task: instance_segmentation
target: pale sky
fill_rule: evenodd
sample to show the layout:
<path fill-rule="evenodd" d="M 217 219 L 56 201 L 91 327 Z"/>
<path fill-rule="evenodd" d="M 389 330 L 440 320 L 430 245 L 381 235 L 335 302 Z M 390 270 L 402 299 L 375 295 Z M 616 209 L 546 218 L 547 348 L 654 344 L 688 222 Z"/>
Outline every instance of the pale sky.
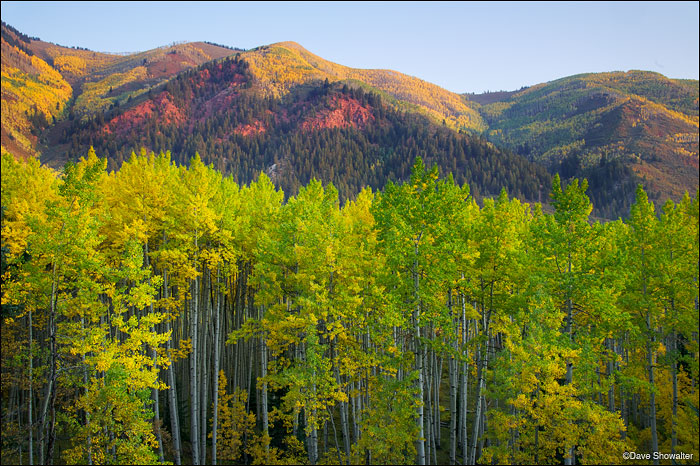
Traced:
<path fill-rule="evenodd" d="M 2 20 L 25 34 L 66 46 L 77 46 L 103 52 L 124 52 L 141 51 L 180 41 L 207 41 L 246 49 L 281 41 L 294 41 L 327 60 L 357 68 L 386 68 L 412 75 L 459 93 L 510 90 L 584 72 L 625 71 L 632 69 L 656 71 L 672 78 L 699 79 L 699 2 L 534 2 L 530 3 L 390 2 L 295 3 L 287 2 L 27 2 L 2 1 Z"/>

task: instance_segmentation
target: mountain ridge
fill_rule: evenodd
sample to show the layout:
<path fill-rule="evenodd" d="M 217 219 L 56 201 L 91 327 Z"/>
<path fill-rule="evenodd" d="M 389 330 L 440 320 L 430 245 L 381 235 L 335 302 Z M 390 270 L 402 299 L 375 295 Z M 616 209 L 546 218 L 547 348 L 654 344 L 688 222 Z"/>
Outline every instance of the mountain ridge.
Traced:
<path fill-rule="evenodd" d="M 600 165 L 619 161 L 628 172 L 621 181 L 631 186 L 643 181 L 652 199 L 660 203 L 667 198 L 679 199 L 685 191 L 696 191 L 698 183 L 698 81 L 670 79 L 658 73 L 633 70 L 626 72 L 586 73 L 567 77 L 495 96 L 472 97 L 488 124 L 487 139 L 498 146 L 508 148 L 546 166 L 552 171 L 569 171 L 579 176 L 588 174 Z M 631 197 L 629 186 L 626 195 Z"/>
<path fill-rule="evenodd" d="M 211 135 L 212 121 L 219 128 L 214 140 L 226 142 L 233 134 L 260 138 L 267 130 L 286 132 L 292 123 L 300 135 L 315 131 L 346 130 L 376 132 L 375 123 L 386 125 L 385 110 L 424 117 L 433 124 L 478 137 L 489 154 L 502 147 L 567 178 L 589 177 L 590 195 L 600 209 L 598 214 L 613 218 L 628 209 L 637 183 L 643 183 L 657 203 L 698 189 L 698 80 L 669 79 L 658 73 L 633 70 L 627 72 L 583 73 L 507 92 L 460 95 L 414 77 L 386 69 L 355 69 L 326 60 L 291 40 L 244 50 L 203 42 L 182 43 L 127 55 L 109 54 L 59 46 L 28 37 L 3 22 L 3 104 L 2 149 L 21 157 L 34 157 L 43 152 L 42 159 L 59 167 L 69 151 L 84 150 L 92 140 L 132 131 L 134 125 L 162 117 L 160 124 L 186 129 L 189 138 L 199 131 Z M 246 64 L 246 79 L 227 75 L 231 85 L 219 90 L 220 95 L 207 97 L 206 105 L 197 107 L 198 90 L 189 93 L 190 103 L 173 101 L 174 94 L 162 90 L 185 74 L 204 85 L 208 78 L 196 73 L 212 72 L 228 56 Z M 331 95 L 320 105 L 315 96 L 329 92 L 329 86 L 346 96 L 348 88 L 378 96 L 387 108 L 373 104 L 366 108 L 351 99 Z M 271 107 L 282 112 L 271 120 L 244 107 L 263 108 L 260 98 L 280 101 Z M 230 105 L 243 105 L 247 116 L 236 116 L 237 126 L 227 127 L 222 119 Z M 153 148 L 153 134 L 137 136 Z M 450 145 L 434 156 L 440 159 L 452 150 Z M 395 116 L 392 124 L 414 124 Z M 104 155 L 115 158 L 115 148 Z M 156 123 L 155 134 L 163 133 Z M 405 157 L 416 156 L 409 149 Z M 100 131 L 89 136 L 90 128 Z M 117 115 L 122 124 L 111 120 Z"/>
<path fill-rule="evenodd" d="M 171 45 L 129 55 L 109 54 L 78 48 L 71 48 L 43 41 L 35 37 L 29 37 L 2 22 L 2 148 L 22 158 L 38 156 L 40 151 L 39 135 L 56 120 L 71 118 L 76 114 L 81 118 L 107 110 L 156 86 L 184 70 L 240 51 L 202 42 Z"/>
<path fill-rule="evenodd" d="M 54 127 L 52 148 L 44 154 L 44 162 L 55 166 L 92 146 L 100 154 L 109 154 L 111 169 L 115 169 L 142 147 L 156 152 L 171 151 L 174 162 L 185 164 L 196 153 L 223 172 L 232 174 L 237 182 L 245 183 L 262 171 L 275 171 L 275 180 L 286 193 L 294 194 L 297 188 L 315 177 L 335 183 L 342 198 L 349 198 L 366 186 L 381 190 L 388 180 L 399 181 L 409 176 L 413 160 L 418 154 L 431 163 L 436 163 L 444 172 L 452 171 L 457 181 L 472 183 L 474 193 L 496 195 L 504 185 L 514 194 L 532 200 L 540 197 L 540 191 L 551 182 L 545 170 L 517 155 L 499 150 L 477 136 L 460 134 L 433 122 L 423 115 L 396 110 L 377 94 L 338 82 L 294 90 L 283 97 L 262 96 L 255 89 L 253 76 L 245 59 L 237 56 L 207 64 L 179 75 L 174 79 L 125 105 L 85 121 L 76 118 L 68 125 Z"/>
<path fill-rule="evenodd" d="M 286 41 L 259 47 L 243 53 L 241 57 L 250 60 L 252 72 L 257 78 L 267 94 L 277 96 L 285 95 L 292 87 L 326 79 L 330 81 L 359 82 L 388 97 L 391 102 L 399 108 L 406 108 L 412 104 L 417 110 L 437 122 L 457 130 L 479 132 L 485 129 L 484 123 L 480 115 L 472 108 L 468 106 L 460 96 L 431 83 L 393 70 L 383 69 L 359 69 L 333 63 L 312 53 L 296 42 Z"/>

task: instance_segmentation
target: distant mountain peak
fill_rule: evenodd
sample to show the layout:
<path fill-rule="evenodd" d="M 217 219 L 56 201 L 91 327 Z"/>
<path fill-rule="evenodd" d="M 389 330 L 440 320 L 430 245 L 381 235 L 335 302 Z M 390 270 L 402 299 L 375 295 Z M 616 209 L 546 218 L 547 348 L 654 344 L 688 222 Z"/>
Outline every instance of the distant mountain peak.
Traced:
<path fill-rule="evenodd" d="M 436 85 L 396 71 L 383 69 L 357 69 L 334 63 L 314 54 L 295 42 L 287 41 L 272 44 L 243 53 L 241 57 L 249 62 L 258 88 L 266 95 L 278 97 L 288 94 L 294 88 L 324 81 L 335 82 L 339 81 L 352 86 L 357 86 L 382 94 L 390 104 L 400 109 L 423 114 L 439 124 L 444 124 L 453 129 L 479 133 L 487 127 L 476 109 L 469 106 L 461 96 L 446 90 Z"/>
<path fill-rule="evenodd" d="M 271 47 L 277 46 L 278 47 L 283 47 L 300 51 L 301 52 L 310 53 L 307 49 L 300 44 L 294 41 L 281 41 L 283 42 L 279 42 L 270 44 Z"/>

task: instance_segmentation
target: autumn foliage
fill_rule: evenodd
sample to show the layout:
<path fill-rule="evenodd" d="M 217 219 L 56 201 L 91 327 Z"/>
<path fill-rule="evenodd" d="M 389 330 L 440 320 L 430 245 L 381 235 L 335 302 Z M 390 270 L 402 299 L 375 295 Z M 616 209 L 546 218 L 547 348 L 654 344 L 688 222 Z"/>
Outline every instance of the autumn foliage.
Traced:
<path fill-rule="evenodd" d="M 280 464 L 437 463 L 618 464 L 624 451 L 698 454 L 698 200 L 688 196 L 657 211 L 640 187 L 627 222 L 593 223 L 585 179 L 564 185 L 556 176 L 551 187 L 552 214 L 502 194 L 476 203 L 467 185 L 461 185 L 416 161 L 409 181 L 375 192 L 368 189 L 341 205 L 336 188 L 313 179 L 287 200 L 265 175 L 242 187 L 195 156 L 189 166 L 176 166 L 168 155 L 142 152 L 111 173 L 93 151 L 58 174 L 33 161 L 21 162 L 5 154 L 2 159 L 2 463 L 62 461 L 73 464 L 212 463 Z"/>

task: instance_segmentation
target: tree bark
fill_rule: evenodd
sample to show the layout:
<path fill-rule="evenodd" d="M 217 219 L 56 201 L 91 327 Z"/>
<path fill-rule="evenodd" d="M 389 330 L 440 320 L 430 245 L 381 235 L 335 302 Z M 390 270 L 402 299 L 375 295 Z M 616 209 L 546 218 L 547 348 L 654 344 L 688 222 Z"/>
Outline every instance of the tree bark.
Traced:
<path fill-rule="evenodd" d="M 212 435 L 212 465 L 217 466 L 217 445 L 218 423 L 218 400 L 219 382 L 220 360 L 220 349 L 221 327 L 220 319 L 221 293 L 219 289 L 220 273 L 220 266 L 217 265 L 216 287 L 215 291 L 216 295 L 215 332 L 214 343 L 214 362 L 213 399 Z"/>
<path fill-rule="evenodd" d="M 28 389 L 29 393 L 28 408 L 28 444 L 29 464 L 34 465 L 33 452 L 33 377 L 33 333 L 32 310 L 29 306 L 28 318 L 29 334 L 29 356 Z"/>
<path fill-rule="evenodd" d="M 464 357 L 462 371 L 461 390 L 461 402 L 460 407 L 462 447 L 462 464 L 466 465 L 468 461 L 468 427 L 467 422 L 468 396 L 468 378 L 469 366 L 468 362 L 469 352 L 468 348 L 469 328 L 469 321 L 466 317 L 466 301 L 464 296 L 462 296 L 462 341 Z"/>
<path fill-rule="evenodd" d="M 168 392 L 169 396 L 169 402 L 168 402 L 170 413 L 171 430 L 173 441 L 174 455 L 175 465 L 181 465 L 181 443 L 177 396 L 175 372 L 175 361 L 172 359 L 167 369 L 169 388 Z M 173 338 L 173 329 L 170 321 L 167 326 L 170 334 L 166 344 L 167 350 L 171 354 Z M 163 282 L 164 298 L 168 299 L 168 283 L 167 270 L 163 270 Z"/>
<path fill-rule="evenodd" d="M 649 422 L 651 433 L 651 452 L 658 452 L 657 418 L 656 413 L 654 367 L 655 363 L 654 352 L 652 346 L 654 338 L 650 334 L 650 337 L 647 341 L 647 357 L 649 381 L 651 389 L 650 393 L 649 412 Z M 650 313 L 647 312 L 647 327 L 650 333 L 651 331 Z M 656 465 L 660 464 L 658 458 L 654 458 L 654 464 Z"/>
<path fill-rule="evenodd" d="M 192 461 L 194 465 L 200 465 L 199 450 L 199 407 L 198 403 L 199 395 L 199 386 L 197 376 L 198 360 L 198 282 L 196 276 L 193 285 L 191 304 L 190 335 L 192 342 L 192 352 L 190 356 L 190 398 L 191 402 L 190 409 L 191 416 L 190 421 L 190 438 L 192 454 Z"/>
<path fill-rule="evenodd" d="M 50 376 L 49 393 L 51 412 L 51 419 L 48 430 L 47 451 L 45 458 L 45 464 L 52 464 L 53 460 L 53 453 L 55 437 L 55 407 L 56 389 L 57 367 L 56 328 L 56 303 L 57 281 L 57 267 L 54 259 L 52 267 L 52 285 L 50 309 L 49 330 L 50 328 L 50 351 L 51 363 Z"/>
<path fill-rule="evenodd" d="M 208 397 L 211 381 L 211 374 L 210 367 L 212 346 L 211 329 L 212 325 L 211 316 L 211 297 L 210 292 L 211 278 L 211 274 L 207 267 L 203 265 L 203 294 L 200 303 L 203 308 L 201 312 L 200 337 L 199 343 L 200 347 L 200 360 L 198 364 L 198 381 L 201 388 L 199 404 L 200 412 L 200 420 L 199 424 L 200 436 L 199 442 L 200 452 L 199 456 L 202 464 L 206 464 L 207 428 Z"/>

